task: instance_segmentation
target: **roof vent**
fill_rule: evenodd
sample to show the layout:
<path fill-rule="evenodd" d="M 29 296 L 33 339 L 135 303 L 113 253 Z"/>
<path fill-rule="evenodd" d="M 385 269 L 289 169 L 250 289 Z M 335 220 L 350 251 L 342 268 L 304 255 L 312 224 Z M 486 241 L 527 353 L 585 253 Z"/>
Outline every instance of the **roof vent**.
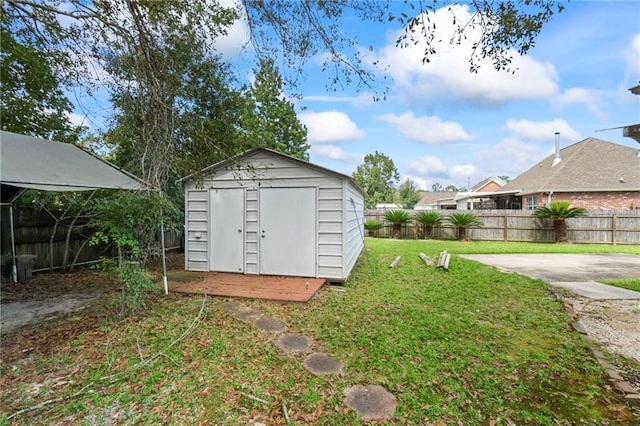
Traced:
<path fill-rule="evenodd" d="M 555 132 L 555 157 L 552 163 L 552 167 L 556 166 L 557 164 L 561 162 L 560 151 L 560 147 L 559 142 L 560 134 L 559 132 Z"/>

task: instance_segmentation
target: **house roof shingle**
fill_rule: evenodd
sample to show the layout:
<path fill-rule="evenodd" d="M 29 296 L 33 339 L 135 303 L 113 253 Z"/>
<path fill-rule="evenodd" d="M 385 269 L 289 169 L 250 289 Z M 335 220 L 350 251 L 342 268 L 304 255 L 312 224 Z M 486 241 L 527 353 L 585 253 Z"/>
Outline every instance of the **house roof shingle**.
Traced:
<path fill-rule="evenodd" d="M 555 154 L 549 156 L 501 188 L 501 191 L 514 190 L 521 190 L 521 195 L 552 191 L 557 192 L 628 191 L 640 191 L 640 152 L 636 149 L 590 137 L 560 150 L 561 161 L 556 166 L 552 166 Z"/>

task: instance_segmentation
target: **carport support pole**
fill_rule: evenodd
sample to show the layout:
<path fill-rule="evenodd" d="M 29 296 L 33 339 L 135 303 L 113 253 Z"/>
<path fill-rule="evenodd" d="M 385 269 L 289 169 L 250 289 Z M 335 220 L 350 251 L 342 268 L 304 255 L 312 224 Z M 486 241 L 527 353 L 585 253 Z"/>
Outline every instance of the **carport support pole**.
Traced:
<path fill-rule="evenodd" d="M 14 224 L 13 211 L 13 207 L 11 203 L 9 206 L 10 219 L 11 239 L 12 261 L 12 268 L 11 277 L 13 282 L 17 284 L 17 270 L 16 261 L 15 238 Z"/>
<path fill-rule="evenodd" d="M 168 295 L 168 283 L 166 269 L 166 260 L 165 237 L 165 233 L 163 220 L 161 220 L 161 241 L 162 255 L 163 277 L 163 283 L 164 287 L 165 295 Z"/>

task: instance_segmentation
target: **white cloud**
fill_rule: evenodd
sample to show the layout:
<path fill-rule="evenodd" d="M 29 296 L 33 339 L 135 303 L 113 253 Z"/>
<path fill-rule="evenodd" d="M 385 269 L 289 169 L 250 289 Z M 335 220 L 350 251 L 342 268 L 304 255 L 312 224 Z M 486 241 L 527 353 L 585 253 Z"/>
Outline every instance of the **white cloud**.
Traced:
<path fill-rule="evenodd" d="M 240 16 L 231 26 L 226 28 L 226 35 L 216 36 L 212 41 L 216 51 L 226 57 L 235 57 L 247 46 L 250 40 L 250 32 L 244 8 L 237 0 L 218 0 L 219 5 L 226 8 L 234 8 L 239 11 Z"/>
<path fill-rule="evenodd" d="M 355 156 L 346 152 L 341 148 L 334 145 L 312 145 L 310 149 L 310 155 L 315 158 L 316 157 L 345 162 L 353 159 Z"/>
<path fill-rule="evenodd" d="M 82 114 L 72 113 L 66 112 L 65 114 L 70 123 L 74 125 L 75 126 L 84 126 L 89 127 L 90 124 L 86 114 Z"/>
<path fill-rule="evenodd" d="M 637 34 L 633 39 L 630 47 L 626 50 L 625 54 L 626 60 L 626 71 L 627 75 L 633 76 L 634 84 L 637 84 L 638 79 L 638 75 L 640 75 L 640 34 Z"/>
<path fill-rule="evenodd" d="M 532 121 L 524 119 L 520 120 L 508 119 L 505 126 L 514 133 L 518 137 L 543 141 L 554 141 L 555 136 L 555 132 L 560 132 L 560 139 L 576 141 L 581 139 L 580 133 L 573 129 L 565 120 L 557 119 L 550 121 Z"/>
<path fill-rule="evenodd" d="M 436 116 L 427 116 L 417 117 L 411 112 L 400 115 L 392 114 L 386 114 L 378 117 L 379 119 L 392 125 L 403 135 L 408 138 L 415 141 L 430 144 L 457 142 L 469 140 L 471 138 L 465 131 L 459 123 L 447 121 L 443 122 Z"/>
<path fill-rule="evenodd" d="M 450 175 L 451 179 L 455 182 L 467 182 L 468 178 L 471 178 L 475 176 L 477 171 L 475 165 L 456 165 L 451 168 Z"/>
<path fill-rule="evenodd" d="M 443 162 L 439 158 L 431 156 L 423 156 L 405 163 L 405 169 L 410 172 L 420 175 L 443 176 L 447 176 L 448 169 Z"/>
<path fill-rule="evenodd" d="M 599 118 L 606 118 L 606 114 L 602 108 L 602 103 L 594 92 L 585 88 L 578 87 L 568 89 L 554 98 L 552 102 L 556 105 L 563 107 L 567 105 L 582 104 L 594 115 Z"/>
<path fill-rule="evenodd" d="M 445 7 L 429 15 L 430 22 L 436 23 L 436 53 L 430 62 L 423 62 L 424 46 L 422 42 L 403 48 L 396 47 L 395 41 L 401 35 L 402 31 L 391 34 L 388 45 L 379 51 L 376 59 L 386 66 L 396 84 L 396 89 L 404 92 L 404 96 L 412 101 L 435 97 L 450 99 L 474 100 L 483 103 L 493 103 L 519 99 L 544 99 L 555 94 L 558 90 L 556 70 L 551 63 L 537 61 L 531 56 L 520 56 L 514 51 L 509 52 L 513 57 L 511 65 L 517 72 L 495 71 L 489 59 L 479 59 L 480 68 L 477 73 L 471 73 L 469 61 L 472 53 L 472 45 L 480 39 L 480 26 L 466 28 L 466 39 L 452 45 L 449 41 L 455 34 L 457 26 L 453 24 L 452 13 Z M 450 6 L 459 24 L 473 19 L 468 6 Z"/>
<path fill-rule="evenodd" d="M 418 190 L 423 190 L 423 191 L 427 190 L 432 187 L 430 186 L 432 185 L 430 181 L 424 178 L 419 176 L 407 175 L 402 175 L 400 181 L 400 183 L 404 182 L 407 179 L 412 180 Z"/>
<path fill-rule="evenodd" d="M 320 113 L 311 112 L 307 112 L 299 114 L 298 118 L 308 128 L 308 140 L 311 142 L 328 143 L 351 141 L 361 139 L 365 134 L 364 130 L 358 129 L 357 124 L 352 121 L 346 113 L 335 111 L 319 112 Z"/>
<path fill-rule="evenodd" d="M 513 179 L 547 156 L 553 149 L 553 143 L 549 144 L 546 149 L 538 144 L 535 145 L 527 144 L 516 138 L 506 138 L 496 145 L 489 146 L 485 149 L 478 152 L 476 159 L 478 164 L 482 164 L 483 170 L 487 176 L 496 175 L 505 175 Z"/>

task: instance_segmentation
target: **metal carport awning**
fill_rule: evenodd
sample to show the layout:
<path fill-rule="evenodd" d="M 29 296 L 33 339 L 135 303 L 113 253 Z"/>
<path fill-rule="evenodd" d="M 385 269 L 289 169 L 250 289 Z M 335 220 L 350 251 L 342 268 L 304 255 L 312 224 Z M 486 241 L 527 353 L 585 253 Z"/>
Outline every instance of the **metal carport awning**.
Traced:
<path fill-rule="evenodd" d="M 158 191 L 158 189 L 129 173 L 73 144 L 63 143 L 0 130 L 0 182 L 2 186 L 0 193 L 1 203 L 10 207 L 13 268 L 12 274 L 15 282 L 16 277 L 15 248 L 13 222 L 13 202 L 27 189 L 61 192 L 68 191 L 84 191 L 101 189 L 140 190 Z M 167 286 L 163 223 L 161 223 L 161 238 L 163 257 L 163 267 L 165 290 Z"/>

